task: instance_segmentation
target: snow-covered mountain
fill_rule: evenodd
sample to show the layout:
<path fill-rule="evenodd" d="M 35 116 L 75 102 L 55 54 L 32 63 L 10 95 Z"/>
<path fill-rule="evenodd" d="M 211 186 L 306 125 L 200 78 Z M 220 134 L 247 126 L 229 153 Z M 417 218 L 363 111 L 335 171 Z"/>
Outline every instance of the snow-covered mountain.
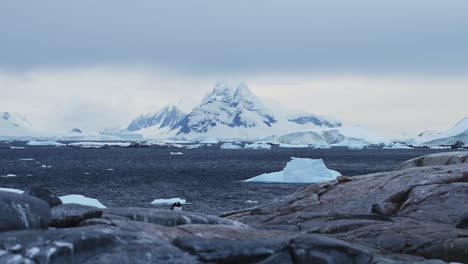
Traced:
<path fill-rule="evenodd" d="M 162 109 L 155 113 L 147 113 L 149 114 L 139 116 L 130 123 L 127 128 L 128 131 L 136 131 L 151 127 L 156 127 L 160 129 L 167 128 L 172 129 L 176 129 L 179 123 L 179 122 L 187 115 L 175 106 L 167 106 L 162 108 Z"/>
<path fill-rule="evenodd" d="M 195 107 L 180 123 L 180 128 L 177 135 L 188 135 L 207 134 L 211 136 L 222 135 L 223 132 L 234 131 L 239 132 L 240 137 L 249 135 L 242 132 L 242 130 L 249 131 L 254 134 L 258 134 L 254 131 L 264 130 L 268 130 L 278 121 L 271 111 L 265 107 L 243 82 L 240 85 L 232 87 L 224 83 L 218 82 L 212 92 L 206 95 L 199 106 Z"/>
<path fill-rule="evenodd" d="M 251 91 L 245 83 L 232 85 L 222 82 L 217 82 L 213 90 L 204 97 L 199 105 L 195 107 L 189 114 L 185 114 L 174 106 L 164 108 L 158 113 L 143 115 L 132 121 L 128 126 L 127 130 L 152 138 L 183 137 L 195 139 L 207 138 L 230 139 L 255 139 L 298 131 L 302 131 L 319 128 L 340 127 L 342 122 L 312 114 L 298 114 L 294 115 L 283 113 L 278 109 L 272 109 L 268 107 L 255 95 Z"/>
<path fill-rule="evenodd" d="M 458 142 L 462 142 L 466 147 L 468 144 L 468 116 L 467 116 L 448 130 L 440 133 L 434 132 L 429 132 L 431 133 L 424 132 L 420 134 L 414 140 L 415 144 L 421 146 L 429 146 L 448 145 L 452 145 Z"/>

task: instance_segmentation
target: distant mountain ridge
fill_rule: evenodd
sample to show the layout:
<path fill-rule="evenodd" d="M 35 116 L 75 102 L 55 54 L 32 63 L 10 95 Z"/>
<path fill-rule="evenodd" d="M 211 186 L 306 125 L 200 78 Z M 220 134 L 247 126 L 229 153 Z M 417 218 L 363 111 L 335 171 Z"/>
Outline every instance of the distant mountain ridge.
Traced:
<path fill-rule="evenodd" d="M 438 133 L 434 132 L 426 133 L 424 132 L 418 135 L 414 140 L 416 145 L 425 146 L 451 145 L 453 145 L 459 142 L 463 143 L 466 146 L 468 146 L 468 116 L 457 123 L 451 128 L 443 132 Z"/>
<path fill-rule="evenodd" d="M 297 114 L 292 118 L 288 118 L 280 113 L 276 113 L 264 105 L 252 92 L 244 82 L 233 86 L 223 82 L 217 82 L 211 92 L 206 95 L 198 106 L 194 107 L 190 113 L 184 115 L 176 106 L 166 107 L 155 113 L 139 116 L 130 123 L 127 130 L 139 133 L 140 131 L 146 134 L 150 131 L 154 134 L 194 137 L 201 137 L 205 136 L 221 138 L 243 138 L 267 136 L 298 130 L 311 129 L 321 127 L 341 127 L 341 122 L 324 118 L 313 114 Z"/>

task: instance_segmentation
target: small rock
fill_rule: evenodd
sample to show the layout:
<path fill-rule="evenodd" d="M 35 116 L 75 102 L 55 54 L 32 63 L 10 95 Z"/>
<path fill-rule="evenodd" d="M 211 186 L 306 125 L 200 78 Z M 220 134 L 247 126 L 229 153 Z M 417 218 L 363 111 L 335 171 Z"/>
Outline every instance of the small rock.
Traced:
<path fill-rule="evenodd" d="M 347 176 L 339 176 L 335 178 L 337 179 L 336 180 L 340 183 L 342 183 L 352 181 L 352 178 Z"/>
<path fill-rule="evenodd" d="M 458 228 L 464 229 L 468 229 L 468 212 L 466 213 L 465 213 L 461 216 L 459 221 L 457 225 L 455 226 Z"/>
<path fill-rule="evenodd" d="M 88 206 L 76 204 L 62 204 L 51 209 L 52 216 L 52 220 L 50 226 L 59 228 L 72 227 L 78 226 L 82 221 L 89 219 L 95 218 L 99 218 L 102 216 L 102 212 L 99 208 Z"/>
<path fill-rule="evenodd" d="M 49 204 L 49 207 L 52 207 L 63 204 L 59 197 L 50 191 L 40 187 L 35 186 L 30 189 L 24 193 L 26 195 L 33 196 L 45 201 Z"/>
<path fill-rule="evenodd" d="M 13 193 L 0 191 L 0 232 L 4 231 L 28 229 L 47 228 L 49 225 L 51 218 L 50 208 L 46 202 L 35 197 Z"/>

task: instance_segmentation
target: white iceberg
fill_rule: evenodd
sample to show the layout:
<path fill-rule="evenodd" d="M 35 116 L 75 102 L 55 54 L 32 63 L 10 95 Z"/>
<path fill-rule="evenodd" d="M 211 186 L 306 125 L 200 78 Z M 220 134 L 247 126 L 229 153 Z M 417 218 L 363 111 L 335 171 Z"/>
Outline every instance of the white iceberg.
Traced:
<path fill-rule="evenodd" d="M 282 148 L 307 148 L 310 146 L 307 144 L 290 144 L 283 143 L 279 144 L 279 147 Z"/>
<path fill-rule="evenodd" d="M 265 182 L 288 183 L 316 183 L 330 181 L 335 180 L 337 176 L 342 175 L 338 172 L 333 170 L 328 169 L 324 163 L 322 159 L 295 158 L 291 158 L 291 159 L 283 170 L 278 172 L 266 173 L 246 180 L 243 182 Z"/>
<path fill-rule="evenodd" d="M 18 189 L 8 188 L 0 188 L 0 191 L 9 192 L 20 194 L 24 193 L 24 191 Z"/>
<path fill-rule="evenodd" d="M 271 145 L 266 143 L 261 143 L 255 142 L 257 143 L 247 144 L 244 146 L 244 149 L 269 149 L 267 150 L 271 149 Z"/>
<path fill-rule="evenodd" d="M 167 199 L 156 199 L 150 203 L 153 205 L 171 205 L 177 202 L 181 203 L 182 204 L 186 204 L 186 200 L 185 199 L 177 198 L 171 198 Z"/>
<path fill-rule="evenodd" d="M 54 141 L 31 141 L 27 142 L 27 145 L 32 146 L 66 146 L 66 144 L 61 143 Z"/>
<path fill-rule="evenodd" d="M 83 196 L 84 195 L 80 195 L 72 194 L 73 195 L 68 195 L 59 197 L 64 204 L 77 204 L 89 206 L 93 206 L 99 208 L 108 208 L 105 206 L 96 199 Z"/>
<path fill-rule="evenodd" d="M 181 152 L 170 152 L 170 155 L 185 155 Z"/>
<path fill-rule="evenodd" d="M 225 143 L 221 145 L 220 148 L 223 149 L 242 149 L 242 146 L 236 144 L 230 143 Z"/>
<path fill-rule="evenodd" d="M 219 142 L 219 140 L 213 137 L 205 137 L 207 138 L 203 138 L 198 141 L 198 143 L 203 144 L 218 144 Z"/>
<path fill-rule="evenodd" d="M 394 143 L 394 144 L 389 146 L 385 146 L 384 149 L 413 149 L 413 148 L 404 144 L 400 143 Z"/>

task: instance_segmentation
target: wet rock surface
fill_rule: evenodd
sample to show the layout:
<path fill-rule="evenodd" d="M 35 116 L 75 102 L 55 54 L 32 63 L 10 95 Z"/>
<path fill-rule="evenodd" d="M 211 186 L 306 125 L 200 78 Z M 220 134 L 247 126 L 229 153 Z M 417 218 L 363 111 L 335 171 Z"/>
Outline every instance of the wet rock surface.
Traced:
<path fill-rule="evenodd" d="M 468 151 L 459 151 L 457 152 L 447 152 L 443 153 L 431 154 L 409 160 L 402 163 L 399 167 L 400 170 L 417 167 L 432 166 L 438 166 L 455 164 L 466 163 L 468 162 Z"/>
<path fill-rule="evenodd" d="M 51 207 L 57 206 L 62 204 L 62 202 L 59 197 L 50 191 L 40 187 L 34 186 L 24 193 L 26 195 L 33 196 L 38 198 L 46 202 Z"/>
<path fill-rule="evenodd" d="M 352 177 L 352 181 L 332 182 L 310 185 L 289 196 L 277 199 L 268 204 L 262 205 L 246 210 L 224 214 L 227 218 L 240 221 L 259 229 L 278 229 L 291 231 L 300 229 L 308 233 L 326 234 L 342 240 L 370 246 L 393 253 L 415 255 L 449 261 L 468 262 L 468 233 L 466 226 L 468 205 L 468 162 L 455 162 L 448 165 L 410 168 L 403 170 Z M 444 153 L 444 160 L 457 160 L 460 156 L 460 152 L 456 152 L 451 155 Z"/>
<path fill-rule="evenodd" d="M 76 204 L 63 204 L 58 206 L 51 208 L 51 212 L 52 218 L 50 226 L 59 228 L 72 227 L 77 226 L 83 221 L 87 219 L 98 218 L 102 217 L 102 210 L 95 207 Z"/>
<path fill-rule="evenodd" d="M 310 185 L 292 194 L 263 205 L 224 214 L 225 218 L 192 212 L 142 208 L 118 208 L 98 209 L 93 207 L 70 204 L 61 205 L 49 208 L 45 202 L 32 196 L 0 193 L 0 205 L 27 204 L 36 206 L 42 210 L 31 211 L 32 216 L 40 216 L 52 212 L 52 221 L 48 229 L 43 228 L 49 224 L 35 225 L 33 230 L 14 230 L 19 228 L 7 226 L 0 233 L 0 263 L 264 263 L 386 263 L 427 263 L 468 262 L 468 236 L 466 206 L 468 199 L 468 162 L 449 165 L 417 168 L 352 177 L 352 179 Z M 0 214 L 0 226 L 9 218 Z"/>
<path fill-rule="evenodd" d="M 0 191 L 0 231 L 30 229 L 43 228 L 47 228 L 50 222 L 51 216 L 49 207 L 47 203 L 35 197 L 8 192 Z"/>

